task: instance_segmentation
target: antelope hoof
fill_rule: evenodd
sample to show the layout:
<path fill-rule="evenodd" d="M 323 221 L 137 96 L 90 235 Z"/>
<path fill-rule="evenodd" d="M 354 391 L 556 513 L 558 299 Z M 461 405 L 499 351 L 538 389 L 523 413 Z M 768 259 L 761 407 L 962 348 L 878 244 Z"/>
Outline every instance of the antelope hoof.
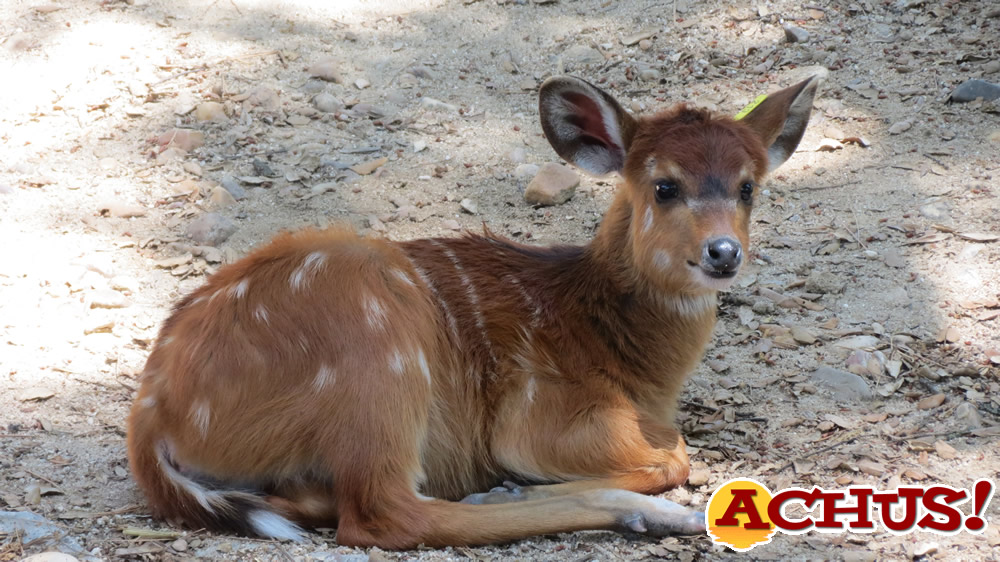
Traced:
<path fill-rule="evenodd" d="M 706 530 L 704 513 L 690 510 L 676 503 L 660 498 L 647 498 L 651 501 L 647 509 L 643 509 L 637 512 L 627 514 L 622 520 L 623 527 L 629 531 L 635 532 L 655 537 L 704 534 Z"/>
<path fill-rule="evenodd" d="M 472 494 L 462 499 L 460 503 L 480 505 L 510 503 L 527 499 L 523 493 L 521 486 L 509 481 L 505 481 L 502 486 L 493 488 L 489 492 L 483 493 Z"/>

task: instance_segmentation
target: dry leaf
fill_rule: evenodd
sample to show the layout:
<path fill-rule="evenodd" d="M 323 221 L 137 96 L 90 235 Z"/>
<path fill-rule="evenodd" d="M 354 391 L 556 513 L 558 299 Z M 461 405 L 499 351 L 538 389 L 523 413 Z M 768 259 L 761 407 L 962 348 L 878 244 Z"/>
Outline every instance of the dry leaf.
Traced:
<path fill-rule="evenodd" d="M 957 235 L 961 238 L 972 241 L 979 242 L 991 242 L 1000 240 L 1000 235 L 996 235 L 983 233 L 971 232 L 966 233 L 958 232 Z"/>
<path fill-rule="evenodd" d="M 940 242 L 948 239 L 949 235 L 942 233 L 931 233 L 905 242 L 904 244 L 907 245 L 924 244 Z"/>
<path fill-rule="evenodd" d="M 940 457 L 946 460 L 953 459 L 957 457 L 957 451 L 951 446 L 941 440 L 939 440 L 934 443 L 935 450 Z"/>
<path fill-rule="evenodd" d="M 865 422 L 872 423 L 878 423 L 883 421 L 889 417 L 887 413 L 881 412 L 883 413 L 874 413 L 866 414 L 863 418 Z"/>
<path fill-rule="evenodd" d="M 885 465 L 866 459 L 862 459 L 857 462 L 857 465 L 860 471 L 872 476 L 882 476 L 886 471 Z"/>
<path fill-rule="evenodd" d="M 920 400 L 917 405 L 918 409 L 923 410 L 927 410 L 935 408 L 944 403 L 945 399 L 945 394 L 941 393 L 926 397 Z"/>
<path fill-rule="evenodd" d="M 351 170 L 360 175 L 367 175 L 373 173 L 374 171 L 388 162 L 388 157 L 383 157 L 378 159 L 362 163 L 360 163 L 350 167 Z"/>

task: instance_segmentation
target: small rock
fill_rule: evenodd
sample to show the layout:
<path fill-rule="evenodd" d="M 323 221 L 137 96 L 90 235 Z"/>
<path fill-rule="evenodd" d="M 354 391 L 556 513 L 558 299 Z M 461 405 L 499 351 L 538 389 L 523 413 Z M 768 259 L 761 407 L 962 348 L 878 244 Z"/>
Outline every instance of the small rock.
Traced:
<path fill-rule="evenodd" d="M 106 201 L 98 206 L 98 212 L 103 216 L 108 216 L 122 218 L 129 218 L 145 216 L 147 210 L 143 207 L 138 205 L 132 205 L 114 201 Z"/>
<path fill-rule="evenodd" d="M 343 79 L 339 71 L 339 62 L 333 58 L 326 58 L 312 64 L 306 71 L 312 76 L 328 82 L 342 83 Z"/>
<path fill-rule="evenodd" d="M 512 150 L 508 153 L 508 158 L 513 162 L 517 164 L 522 164 L 526 162 L 526 153 L 525 149 L 521 147 L 517 147 Z"/>
<path fill-rule="evenodd" d="M 107 157 L 100 159 L 99 163 L 99 167 L 103 170 L 108 171 L 112 171 L 118 167 L 118 163 L 113 157 Z"/>
<path fill-rule="evenodd" d="M 961 403 L 955 410 L 954 414 L 955 418 L 959 421 L 966 427 L 970 429 L 979 428 L 983 426 L 982 418 L 976 406 L 971 402 L 966 401 Z"/>
<path fill-rule="evenodd" d="M 247 198 L 247 193 L 240 183 L 235 177 L 227 175 L 223 177 L 220 183 L 221 186 L 232 195 L 235 200 L 239 201 Z"/>
<path fill-rule="evenodd" d="M 260 159 L 254 159 L 252 162 L 252 166 L 256 176 L 262 176 L 270 178 L 277 177 L 278 175 L 273 169 L 267 161 Z"/>
<path fill-rule="evenodd" d="M 371 82 L 365 78 L 360 78 L 354 81 L 354 86 L 360 90 L 366 89 L 371 86 Z"/>
<path fill-rule="evenodd" d="M 631 46 L 651 37 L 655 34 L 655 31 L 649 30 L 630 35 L 622 38 L 621 41 L 622 45 L 627 46 Z"/>
<path fill-rule="evenodd" d="M 196 242 L 201 245 L 217 246 L 229 238 L 237 229 L 236 224 L 229 219 L 216 213 L 206 213 L 201 215 L 190 223 L 187 227 L 186 232 L 187 236 Z"/>
<path fill-rule="evenodd" d="M 695 487 L 702 486 L 708 483 L 711 475 L 711 472 L 707 469 L 696 469 L 692 470 L 688 478 L 688 485 Z"/>
<path fill-rule="evenodd" d="M 127 307 L 131 304 L 127 298 L 119 292 L 112 290 L 98 290 L 91 295 L 89 308 L 108 308 L 110 309 Z"/>
<path fill-rule="evenodd" d="M 863 348 L 878 346 L 879 340 L 876 336 L 862 335 L 843 338 L 833 343 L 834 346 L 846 349 L 855 350 Z"/>
<path fill-rule="evenodd" d="M 388 162 L 388 157 L 383 157 L 378 159 L 353 165 L 349 169 L 360 175 L 367 175 L 373 173 L 374 171 Z"/>
<path fill-rule="evenodd" d="M 936 221 L 941 221 L 949 218 L 950 206 L 948 202 L 943 200 L 938 201 L 922 205 L 919 209 L 920 214 L 926 218 Z"/>
<path fill-rule="evenodd" d="M 187 172 L 193 175 L 198 177 L 202 176 L 203 172 L 201 166 L 196 162 L 188 161 L 183 164 L 182 168 Z"/>
<path fill-rule="evenodd" d="M 459 107 L 430 97 L 423 97 L 421 100 L 421 106 L 427 109 L 445 111 L 454 113 L 458 112 Z"/>
<path fill-rule="evenodd" d="M 272 113 L 278 111 L 281 107 L 281 101 L 276 91 L 266 86 L 261 85 L 252 89 L 244 102 L 244 106 L 248 108 L 258 108 L 263 111 Z"/>
<path fill-rule="evenodd" d="M 167 131 L 157 137 L 157 143 L 161 146 L 175 147 L 188 152 L 196 148 L 203 146 L 205 138 L 203 132 L 191 129 L 179 129 L 175 128 Z"/>
<path fill-rule="evenodd" d="M 935 450 L 939 457 L 946 460 L 950 460 L 956 458 L 958 453 L 956 449 L 944 441 L 943 440 L 939 440 L 934 443 Z"/>
<path fill-rule="evenodd" d="M 962 103 L 976 100 L 977 98 L 981 98 L 986 101 L 990 101 L 1000 99 L 1000 84 L 996 84 L 976 79 L 968 80 L 957 87 L 949 96 L 949 101 Z"/>
<path fill-rule="evenodd" d="M 460 201 L 460 206 L 462 210 L 470 214 L 474 215 L 478 215 L 478 206 L 476 202 L 470 199 L 466 198 Z"/>
<path fill-rule="evenodd" d="M 579 177 L 575 171 L 563 165 L 555 163 L 545 163 L 526 188 L 524 196 L 526 202 L 533 205 L 549 206 L 563 204 L 572 198 L 580 181 Z"/>
<path fill-rule="evenodd" d="M 516 179 L 521 180 L 525 180 L 533 177 L 538 174 L 540 169 L 539 165 L 526 163 L 527 164 L 520 164 L 514 169 L 513 174 Z"/>
<path fill-rule="evenodd" d="M 600 64 L 605 62 L 605 59 L 601 52 L 591 47 L 583 45 L 577 45 L 567 50 L 563 55 L 563 59 L 566 64 L 575 65 L 581 65 Z"/>
<path fill-rule="evenodd" d="M 792 338 L 798 343 L 806 345 L 811 345 L 817 341 L 816 337 L 807 328 L 800 326 L 792 326 L 790 330 Z"/>
<path fill-rule="evenodd" d="M 343 106 L 342 102 L 333 95 L 326 93 L 319 93 L 314 97 L 312 102 L 314 107 L 321 112 L 330 113 L 334 112 L 342 108 Z"/>
<path fill-rule="evenodd" d="M 884 262 L 887 266 L 899 269 L 906 267 L 907 263 L 905 259 L 901 254 L 897 248 L 889 248 L 884 252 L 883 257 Z"/>
<path fill-rule="evenodd" d="M 929 542 L 920 544 L 914 547 L 913 552 L 913 558 L 928 556 L 932 555 L 938 552 L 939 548 L 939 544 L 936 542 Z"/>
<path fill-rule="evenodd" d="M 427 143 L 423 140 L 416 140 L 413 144 L 413 149 L 414 153 L 421 152 L 427 148 Z"/>
<path fill-rule="evenodd" d="M 30 387 L 20 392 L 17 396 L 18 400 L 23 402 L 36 401 L 43 401 L 55 396 L 55 392 L 47 388 L 41 387 Z"/>
<path fill-rule="evenodd" d="M 226 121 L 227 117 L 225 113 L 224 107 L 221 103 L 209 101 L 198 104 L 195 110 L 195 118 L 199 121 L 214 121 L 219 122 Z"/>
<path fill-rule="evenodd" d="M 83 327 L 83 334 L 88 335 L 98 333 L 111 333 L 115 325 L 115 321 L 113 319 L 103 318 L 96 318 L 94 319 L 85 319 Z"/>
<path fill-rule="evenodd" d="M 804 29 L 789 25 L 784 25 L 783 28 L 785 33 L 785 37 L 788 42 L 795 43 L 803 43 L 808 42 L 810 35 L 808 31 Z"/>
<path fill-rule="evenodd" d="M 369 215 L 366 220 L 369 228 L 373 231 L 383 233 L 387 230 L 385 225 L 379 218 L 374 215 Z"/>
<path fill-rule="evenodd" d="M 983 65 L 983 74 L 992 74 L 1000 72 L 1000 60 L 993 60 L 995 61 L 990 61 Z"/>
<path fill-rule="evenodd" d="M 187 151 L 171 146 L 159 153 L 156 157 L 156 161 L 157 165 L 164 165 L 175 160 L 183 159 L 187 155 Z"/>
<path fill-rule="evenodd" d="M 185 552 L 188 548 L 188 544 L 186 540 L 182 538 L 178 538 L 170 544 L 171 548 L 178 552 Z"/>
<path fill-rule="evenodd" d="M 45 552 L 26 557 L 21 559 L 21 562 L 79 562 L 78 558 L 64 553 L 51 551 L 53 552 Z"/>
<path fill-rule="evenodd" d="M 207 207 L 214 210 L 222 209 L 232 205 L 236 204 L 236 200 L 230 192 L 220 185 L 215 187 L 210 194 L 209 201 Z"/>
<path fill-rule="evenodd" d="M 859 400 L 872 398 L 872 392 L 867 382 L 860 376 L 830 367 L 824 366 L 814 371 L 811 376 L 814 381 L 832 392 L 834 398 L 840 400 Z"/>
<path fill-rule="evenodd" d="M 838 276 L 829 272 L 813 271 L 807 278 L 805 284 L 805 290 L 812 293 L 833 294 L 839 294 L 843 292 L 846 287 L 846 282 Z"/>
<path fill-rule="evenodd" d="M 643 51 L 647 51 L 651 49 L 652 47 L 652 43 L 651 41 L 647 39 L 642 39 L 638 44 L 639 48 Z"/>
<path fill-rule="evenodd" d="M 912 127 L 912 121 L 907 120 L 897 122 L 890 126 L 888 132 L 893 135 L 897 135 L 907 131 Z"/>
<path fill-rule="evenodd" d="M 461 226 L 459 222 L 453 219 L 447 219 L 441 222 L 441 226 L 446 229 L 454 231 L 458 231 L 461 230 Z"/>

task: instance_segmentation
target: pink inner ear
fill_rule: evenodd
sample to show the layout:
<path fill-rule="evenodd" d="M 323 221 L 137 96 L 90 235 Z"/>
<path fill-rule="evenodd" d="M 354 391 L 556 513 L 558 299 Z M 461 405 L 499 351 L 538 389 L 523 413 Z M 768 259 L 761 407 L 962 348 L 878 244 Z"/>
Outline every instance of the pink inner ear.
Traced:
<path fill-rule="evenodd" d="M 563 94 L 563 98 L 575 107 L 576 111 L 569 120 L 583 131 L 581 141 L 587 144 L 599 144 L 611 149 L 622 150 L 618 143 L 608 132 L 608 128 L 599 104 L 589 96 L 583 94 L 570 92 Z"/>

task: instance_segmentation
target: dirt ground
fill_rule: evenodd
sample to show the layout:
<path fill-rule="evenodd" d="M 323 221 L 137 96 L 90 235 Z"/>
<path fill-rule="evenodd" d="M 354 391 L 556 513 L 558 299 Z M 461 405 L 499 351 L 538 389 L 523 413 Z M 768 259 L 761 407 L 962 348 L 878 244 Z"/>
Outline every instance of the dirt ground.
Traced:
<path fill-rule="evenodd" d="M 600 84 L 637 113 L 687 100 L 733 115 L 753 98 L 825 69 L 828 73 L 800 150 L 772 177 L 754 215 L 752 263 L 721 303 L 715 341 L 685 389 L 681 418 L 695 468 L 690 483 L 666 496 L 702 510 L 713 489 L 732 477 L 754 477 L 771 488 L 869 484 L 880 488 L 937 483 L 969 488 L 978 477 L 1000 481 L 1000 108 L 988 102 L 948 103 L 949 92 L 970 77 L 1000 83 L 1000 10 L 988 1 L 836 0 L 813 5 L 790 1 L 352 0 L 329 2 L 246 0 L 8 0 L 0 8 L 0 512 L 38 513 L 49 525 L 35 538 L 10 533 L 0 517 L 0 561 L 58 548 L 84 559 L 227 559 L 242 560 L 547 559 L 737 558 L 705 537 L 656 540 L 597 532 L 543 537 L 498 547 L 388 552 L 341 549 L 328 531 L 301 545 L 177 530 L 151 519 L 127 468 L 124 424 L 148 350 L 171 303 L 203 282 L 206 275 L 284 229 L 346 223 L 369 235 L 398 239 L 455 235 L 482 227 L 527 243 L 587 242 L 614 194 L 615 180 L 584 177 L 574 199 L 560 207 L 531 208 L 521 196 L 534 165 L 556 160 L 537 123 L 536 87 L 551 74 L 571 73 Z M 743 556 L 758 559 L 996 559 L 1000 550 L 1000 499 L 985 510 L 991 526 L 983 535 L 783 535 Z M 186 238 L 189 223 L 209 211 L 233 222 L 236 231 L 214 250 Z M 809 32 L 806 42 L 787 41 L 783 23 Z M 851 374 L 831 385 L 823 366 Z M 199 130 L 203 140 L 173 129 Z"/>

